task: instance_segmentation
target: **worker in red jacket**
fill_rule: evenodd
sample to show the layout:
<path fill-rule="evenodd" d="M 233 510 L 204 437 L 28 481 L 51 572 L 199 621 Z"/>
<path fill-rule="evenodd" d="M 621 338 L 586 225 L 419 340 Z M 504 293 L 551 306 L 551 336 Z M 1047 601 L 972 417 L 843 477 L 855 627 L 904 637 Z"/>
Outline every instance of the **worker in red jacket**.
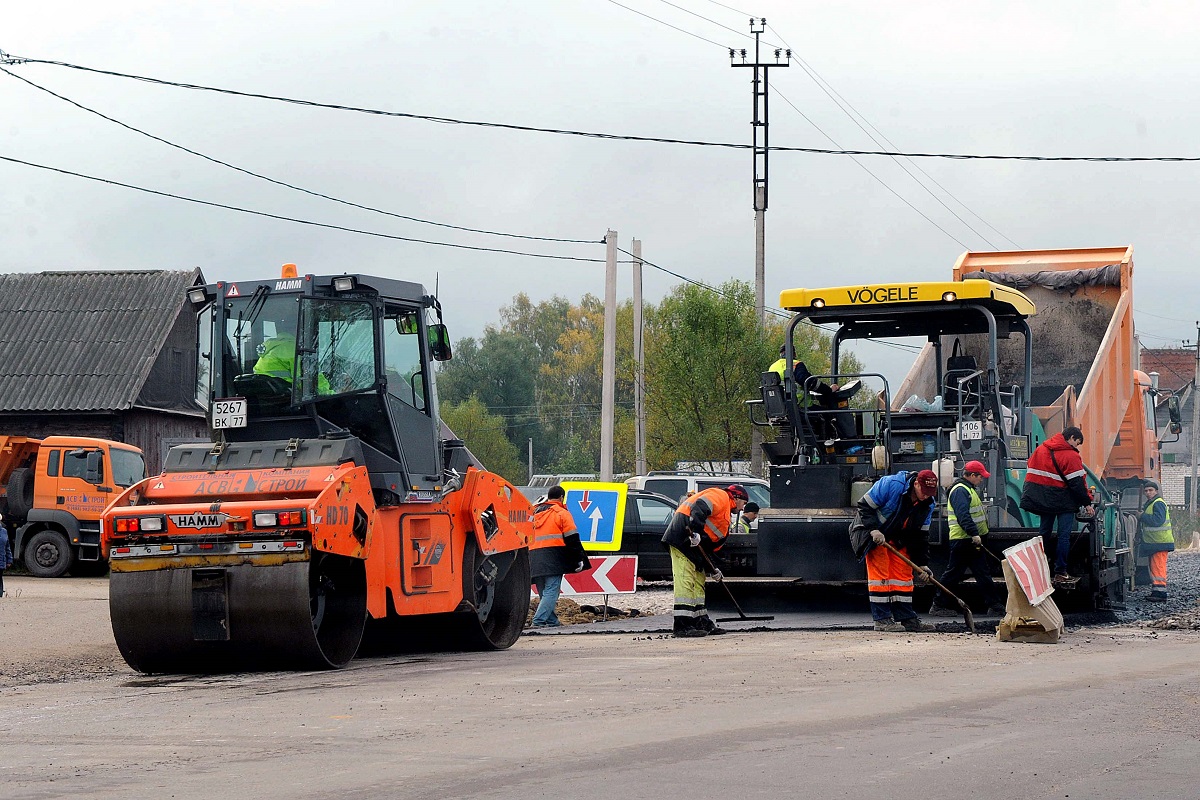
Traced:
<path fill-rule="evenodd" d="M 1092 499 L 1086 483 L 1086 472 L 1078 449 L 1085 439 L 1080 428 L 1072 426 L 1053 436 L 1037 447 L 1029 460 L 1020 505 L 1022 509 L 1040 515 L 1040 532 L 1043 537 L 1056 536 L 1054 583 L 1061 585 L 1071 585 L 1077 580 L 1069 574 L 1067 565 L 1071 533 L 1074 529 L 1076 515 L 1083 507 L 1085 516 L 1090 516 Z"/>

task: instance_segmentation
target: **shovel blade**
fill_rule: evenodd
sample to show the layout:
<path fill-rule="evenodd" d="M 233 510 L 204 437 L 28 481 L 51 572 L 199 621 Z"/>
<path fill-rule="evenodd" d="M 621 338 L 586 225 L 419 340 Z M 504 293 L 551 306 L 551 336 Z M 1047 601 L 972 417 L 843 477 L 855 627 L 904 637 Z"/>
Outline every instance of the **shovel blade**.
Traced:
<path fill-rule="evenodd" d="M 744 616 L 740 617 L 717 618 L 715 622 L 729 622 L 752 621 L 770 621 L 776 618 L 773 616 Z"/>
<path fill-rule="evenodd" d="M 961 600 L 960 602 L 961 609 L 964 615 L 965 622 L 969 632 L 976 633 L 972 611 Z"/>

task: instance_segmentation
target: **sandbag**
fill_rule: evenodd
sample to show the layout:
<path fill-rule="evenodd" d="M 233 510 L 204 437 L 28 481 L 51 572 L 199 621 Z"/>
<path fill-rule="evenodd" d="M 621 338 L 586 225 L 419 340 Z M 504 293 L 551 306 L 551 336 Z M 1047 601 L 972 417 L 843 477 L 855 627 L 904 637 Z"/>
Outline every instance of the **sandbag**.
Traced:
<path fill-rule="evenodd" d="M 1046 597 L 1036 606 L 1030 603 L 1023 587 L 1007 558 L 1002 565 L 1008 592 L 1006 612 L 997 629 L 997 637 L 999 641 L 1039 643 L 1058 643 L 1064 626 L 1062 614 L 1051 597 Z"/>

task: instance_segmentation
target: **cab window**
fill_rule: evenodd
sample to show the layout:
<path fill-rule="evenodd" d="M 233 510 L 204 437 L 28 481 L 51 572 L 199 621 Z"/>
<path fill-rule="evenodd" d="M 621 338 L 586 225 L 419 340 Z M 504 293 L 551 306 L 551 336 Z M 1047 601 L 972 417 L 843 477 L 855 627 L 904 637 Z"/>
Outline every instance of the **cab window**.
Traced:
<path fill-rule="evenodd" d="M 372 389 L 376 384 L 376 361 L 374 312 L 371 303 L 339 300 L 307 299 L 302 302 L 300 341 L 297 350 L 301 354 L 296 397 L 301 401 L 310 401 L 321 397 Z"/>
<path fill-rule="evenodd" d="M 86 481 L 87 473 L 87 450 L 73 450 L 64 452 L 63 468 L 62 473 L 64 477 L 77 478 Z M 103 482 L 104 470 L 104 461 L 101 457 L 100 466 L 100 477 Z"/>
<path fill-rule="evenodd" d="M 640 498 L 635 499 L 639 519 L 642 524 L 653 525 L 660 524 L 668 520 L 675 511 L 675 507 L 655 498 Z"/>
<path fill-rule="evenodd" d="M 384 351 L 384 361 L 387 389 L 389 395 L 418 410 L 424 411 L 428 408 L 419 329 L 419 312 L 411 310 L 398 310 L 390 309 L 386 312 L 383 327 Z"/>
<path fill-rule="evenodd" d="M 51 477 L 56 477 L 59 475 L 60 455 L 60 450 L 51 450 L 49 453 L 47 468 L 47 475 Z"/>
<path fill-rule="evenodd" d="M 654 479 L 645 481 L 645 489 L 675 499 L 681 498 L 687 494 L 688 490 L 688 484 L 686 479 Z"/>

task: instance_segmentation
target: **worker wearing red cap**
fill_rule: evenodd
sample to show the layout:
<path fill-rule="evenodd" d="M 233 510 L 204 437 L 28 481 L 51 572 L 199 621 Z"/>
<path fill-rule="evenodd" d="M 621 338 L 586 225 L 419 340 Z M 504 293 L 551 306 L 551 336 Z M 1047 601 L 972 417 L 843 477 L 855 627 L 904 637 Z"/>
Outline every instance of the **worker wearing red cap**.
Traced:
<path fill-rule="evenodd" d="M 962 476 L 956 481 L 947 494 L 947 518 L 949 526 L 949 559 L 947 568 L 939 581 L 948 588 L 962 581 L 969 569 L 980 589 L 989 614 L 1002 615 L 1006 612 L 990 573 L 990 566 L 985 557 L 983 537 L 988 533 L 986 513 L 977 489 L 990 474 L 982 462 L 973 459 L 964 465 Z M 935 616 L 956 616 L 960 613 L 949 596 L 939 588 L 929 613 Z"/>
<path fill-rule="evenodd" d="M 932 626 L 921 622 L 913 608 L 914 570 L 903 560 L 882 544 L 888 542 L 918 565 L 926 562 L 928 550 L 928 532 L 938 486 L 937 476 L 930 469 L 884 476 L 859 500 L 856 515 L 850 526 L 850 539 L 856 555 L 866 562 L 870 605 L 875 630 L 889 632 L 932 630 Z M 924 578 L 933 577 L 927 566 L 920 566 Z"/>
<path fill-rule="evenodd" d="M 724 488 L 716 487 L 706 489 L 687 498 L 679 504 L 668 525 L 662 539 L 671 554 L 674 595 L 674 635 L 678 637 L 698 637 L 726 633 L 708 616 L 705 597 L 705 573 L 710 570 L 717 582 L 723 579 L 722 573 L 713 564 L 713 554 L 723 546 L 730 531 L 733 514 L 742 510 L 749 498 L 746 489 L 739 483 Z"/>

